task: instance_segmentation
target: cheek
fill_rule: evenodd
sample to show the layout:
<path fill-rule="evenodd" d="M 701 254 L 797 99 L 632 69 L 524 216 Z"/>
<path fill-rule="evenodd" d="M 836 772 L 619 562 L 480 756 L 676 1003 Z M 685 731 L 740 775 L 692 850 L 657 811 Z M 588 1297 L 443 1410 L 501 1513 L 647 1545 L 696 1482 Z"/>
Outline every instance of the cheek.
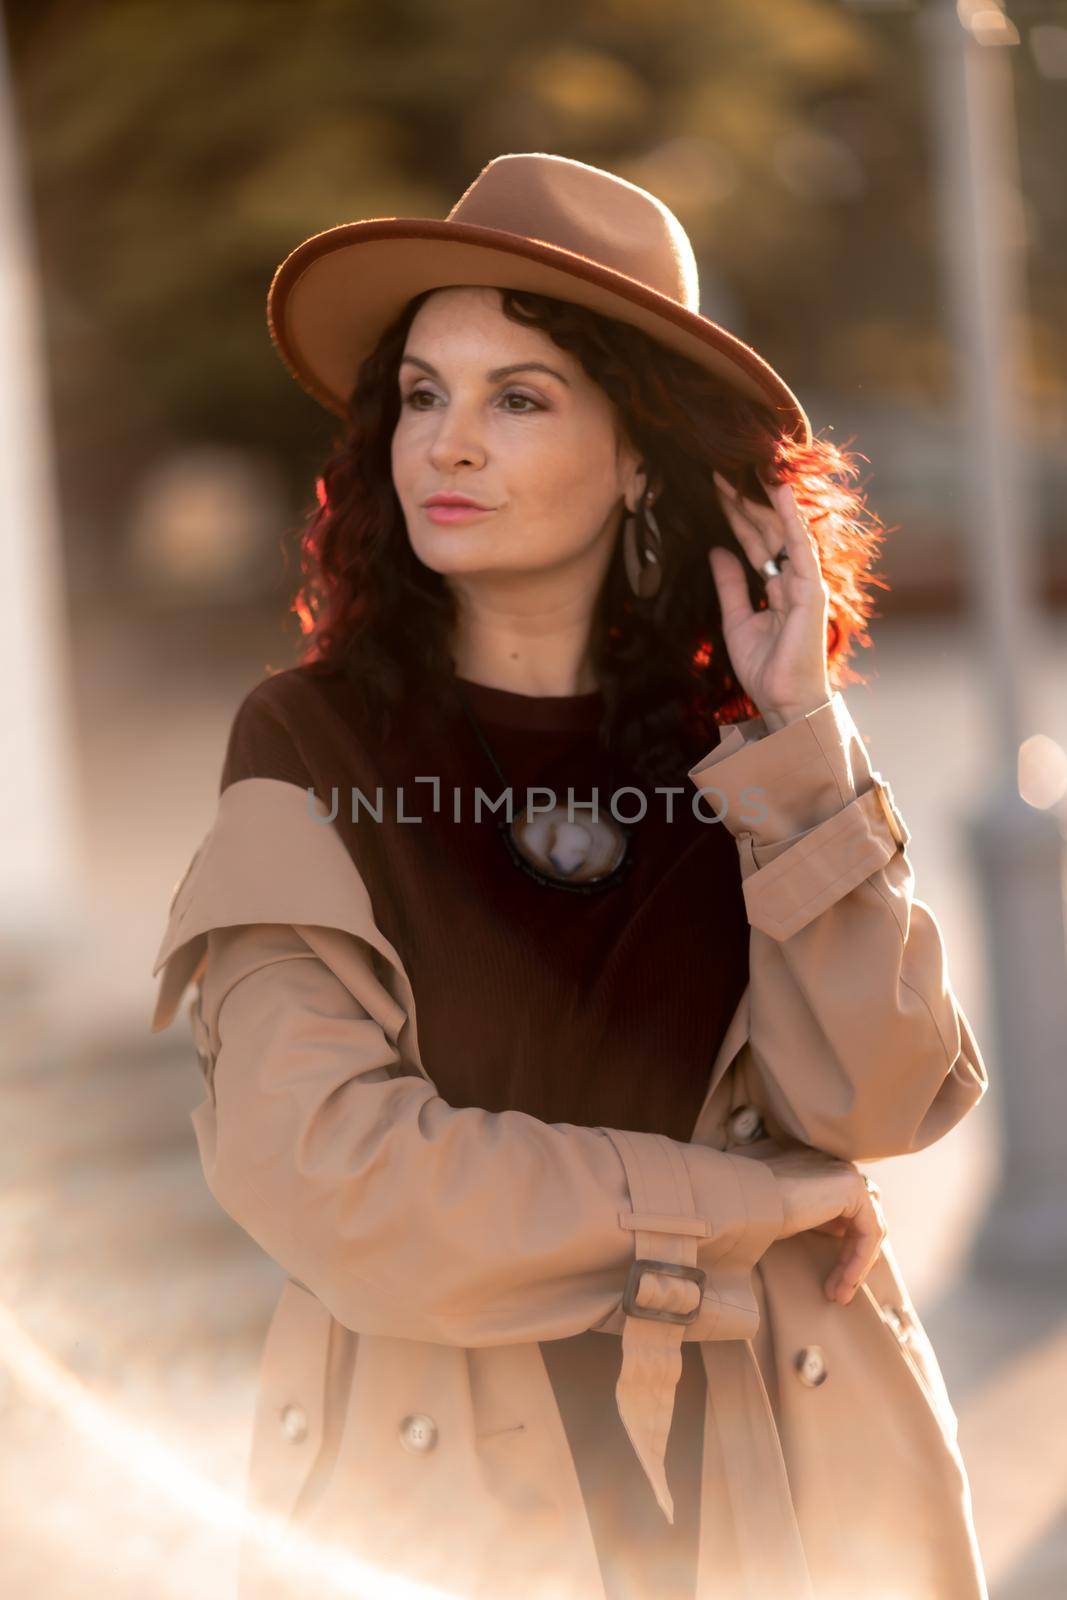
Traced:
<path fill-rule="evenodd" d="M 391 442 L 391 470 L 397 493 L 402 497 L 406 484 L 410 479 L 413 457 L 410 438 L 406 429 L 400 423 L 394 431 Z"/>
<path fill-rule="evenodd" d="M 536 442 L 523 464 L 523 481 L 534 502 L 541 505 L 547 514 L 557 513 L 562 508 L 569 508 L 571 515 L 582 510 L 601 513 L 616 495 L 616 472 L 613 442 L 598 432 L 577 432 L 569 428 L 556 435 L 546 435 Z"/>
<path fill-rule="evenodd" d="M 399 488 L 402 481 L 413 482 L 425 471 L 428 454 L 432 451 L 434 442 L 434 412 L 415 412 L 403 407 L 391 437 L 391 463 L 393 474 Z"/>

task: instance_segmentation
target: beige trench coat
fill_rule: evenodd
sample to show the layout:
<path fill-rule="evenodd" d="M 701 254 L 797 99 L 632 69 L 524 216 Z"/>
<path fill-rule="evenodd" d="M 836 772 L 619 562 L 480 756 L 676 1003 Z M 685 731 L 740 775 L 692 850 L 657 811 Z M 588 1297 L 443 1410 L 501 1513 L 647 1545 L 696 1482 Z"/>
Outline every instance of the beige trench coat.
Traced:
<path fill-rule="evenodd" d="M 860 1293 L 845 1307 L 823 1295 L 840 1241 L 811 1231 L 782 1240 L 778 1184 L 759 1156 L 799 1142 L 860 1163 L 923 1149 L 948 1132 L 986 1092 L 987 1070 L 952 990 L 939 925 L 915 892 L 906 828 L 839 693 L 803 719 L 769 734 L 761 718 L 720 730 L 720 744 L 687 775 L 736 839 L 751 930 L 750 980 L 710 1069 L 707 1093 L 689 1144 L 644 1132 L 545 1124 L 523 1113 L 448 1107 L 419 1058 L 414 997 L 400 957 L 377 926 L 366 887 L 321 804 L 292 784 L 257 777 L 232 783 L 174 895 L 153 973 L 162 972 L 152 1030 L 168 1026 L 190 981 L 196 984 L 189 1011 L 207 1094 L 191 1115 L 207 1183 L 220 1204 L 288 1273 L 265 1343 L 249 1462 L 248 1507 L 259 1519 L 243 1541 L 239 1598 L 385 1592 L 374 1573 L 403 1580 L 395 1593 L 603 1600 L 605 1591 L 573 1461 L 538 1342 L 594 1328 L 620 1340 L 619 1413 L 665 1516 L 674 1514 L 663 1463 L 683 1340 L 699 1339 L 707 1380 L 697 1600 L 973 1600 L 986 1594 L 954 1412 L 935 1356 L 886 1242 Z M 634 1262 L 672 1263 L 680 1275 Z"/>

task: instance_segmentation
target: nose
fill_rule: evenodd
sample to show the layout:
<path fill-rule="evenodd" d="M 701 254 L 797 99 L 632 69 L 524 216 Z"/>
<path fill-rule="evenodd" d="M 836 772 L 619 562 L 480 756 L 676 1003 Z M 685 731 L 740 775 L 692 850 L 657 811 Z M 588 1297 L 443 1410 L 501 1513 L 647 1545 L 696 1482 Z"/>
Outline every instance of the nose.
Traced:
<path fill-rule="evenodd" d="M 437 411 L 437 423 L 432 433 L 429 452 L 431 464 L 437 471 L 444 473 L 461 464 L 477 467 L 485 464 L 485 449 L 480 436 L 480 429 L 473 412 L 453 403 Z"/>

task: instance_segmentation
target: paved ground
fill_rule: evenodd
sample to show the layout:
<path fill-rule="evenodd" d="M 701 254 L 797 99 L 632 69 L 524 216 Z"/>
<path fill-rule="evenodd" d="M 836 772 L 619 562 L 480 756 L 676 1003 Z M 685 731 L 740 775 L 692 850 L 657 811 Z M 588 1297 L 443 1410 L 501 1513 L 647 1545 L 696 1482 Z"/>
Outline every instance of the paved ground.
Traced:
<path fill-rule="evenodd" d="M 8 1023 L 4 1084 L 9 1135 L 0 1216 L 0 1407 L 6 1446 L 0 1458 L 0 1590 L 8 1600 L 167 1599 L 232 1600 L 233 1534 L 226 1518 L 242 1485 L 257 1354 L 282 1274 L 215 1206 L 202 1181 L 189 1116 L 200 1087 L 182 1016 L 166 1035 L 148 1034 L 155 989 L 150 973 L 171 888 L 211 820 L 226 730 L 240 694 L 288 655 L 264 626 L 236 616 L 196 641 L 159 618 L 139 631 L 106 619 L 80 626 L 76 641 L 78 722 L 86 869 L 83 921 L 70 929 L 71 953 L 57 978 L 28 996 Z M 1067 1301 L 1061 1288 L 972 1282 L 958 1268 L 996 1177 L 996 1107 L 992 1094 L 981 1111 L 931 1152 L 879 1167 L 898 1256 L 938 1351 L 958 1413 L 993 1600 L 1060 1600 L 1067 1591 L 1067 1439 L 1058 1413 L 1067 1378 Z M 990 1040 L 975 903 L 959 824 L 983 774 L 981 698 L 958 631 L 917 625 L 887 629 L 859 664 L 874 680 L 846 697 L 910 825 L 920 893 L 935 909 L 949 950 L 954 983 L 982 1043 Z M 1042 728 L 1067 747 L 1067 628 L 1044 651 L 1038 692 Z"/>

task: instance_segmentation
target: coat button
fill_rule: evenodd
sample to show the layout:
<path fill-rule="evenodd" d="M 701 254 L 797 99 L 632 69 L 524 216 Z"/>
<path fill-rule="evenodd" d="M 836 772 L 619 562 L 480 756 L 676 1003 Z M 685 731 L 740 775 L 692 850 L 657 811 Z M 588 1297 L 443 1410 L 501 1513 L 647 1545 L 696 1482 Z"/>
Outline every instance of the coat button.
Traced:
<path fill-rule="evenodd" d="M 290 1404 L 283 1408 L 280 1418 L 280 1429 L 286 1440 L 292 1443 L 301 1443 L 307 1435 L 308 1425 L 306 1414 L 302 1408 L 297 1405 Z"/>
<path fill-rule="evenodd" d="M 437 1443 L 438 1429 L 433 1418 L 424 1413 L 415 1413 L 404 1417 L 399 1429 L 401 1441 L 405 1448 L 415 1453 L 424 1453 L 433 1449 Z"/>
<path fill-rule="evenodd" d="M 727 1128 L 730 1136 L 735 1142 L 744 1143 L 753 1142 L 764 1134 L 764 1128 L 760 1113 L 756 1106 L 748 1104 L 736 1108 L 727 1119 Z"/>
<path fill-rule="evenodd" d="M 799 1349 L 795 1358 L 795 1367 L 799 1380 L 807 1386 L 816 1387 L 822 1384 L 829 1375 L 823 1350 L 818 1344 Z"/>

